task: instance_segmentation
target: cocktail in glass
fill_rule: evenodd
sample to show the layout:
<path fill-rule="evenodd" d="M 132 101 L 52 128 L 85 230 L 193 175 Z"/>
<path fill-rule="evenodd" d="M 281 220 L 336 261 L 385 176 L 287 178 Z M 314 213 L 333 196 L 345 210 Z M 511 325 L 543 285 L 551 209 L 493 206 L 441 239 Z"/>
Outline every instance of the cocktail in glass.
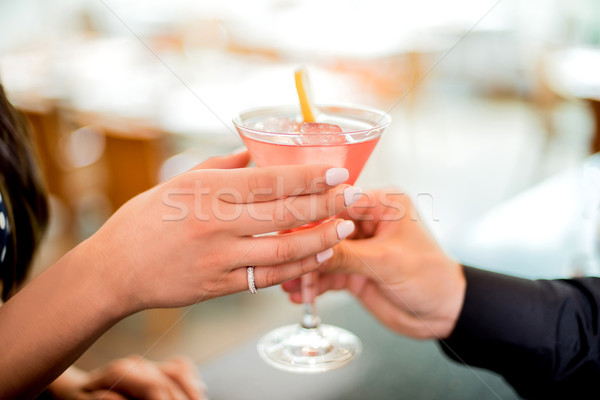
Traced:
<path fill-rule="evenodd" d="M 257 108 L 241 112 L 233 121 L 241 137 L 251 153 L 253 160 L 258 167 L 280 165 L 325 164 L 346 168 L 349 172 L 348 184 L 354 184 L 383 132 L 392 120 L 388 115 L 380 111 L 363 107 L 322 105 L 317 107 L 319 114 L 318 124 L 302 124 L 302 115 L 299 106 L 281 106 Z M 302 277 L 302 289 L 305 314 L 300 323 L 277 328 L 263 337 L 258 344 L 258 352 L 266 362 L 278 368 L 292 372 L 309 373 L 323 372 L 344 366 L 360 353 L 362 348 L 360 340 L 353 334 L 345 329 L 321 323 L 317 315 L 313 295 L 309 295 L 309 288 L 317 286 L 318 273 L 309 273 Z"/>

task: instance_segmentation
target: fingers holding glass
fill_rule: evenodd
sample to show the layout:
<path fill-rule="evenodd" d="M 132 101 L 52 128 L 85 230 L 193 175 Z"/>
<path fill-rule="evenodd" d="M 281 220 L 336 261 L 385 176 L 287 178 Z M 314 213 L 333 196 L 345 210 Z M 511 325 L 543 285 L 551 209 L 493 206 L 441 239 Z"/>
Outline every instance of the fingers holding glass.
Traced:
<path fill-rule="evenodd" d="M 321 255 L 312 255 L 299 260 L 279 265 L 267 266 L 259 266 L 254 268 L 255 284 L 258 289 L 277 285 L 316 270 L 321 263 L 320 259 L 329 257 L 329 251 L 325 251 L 318 254 Z M 235 280 L 243 280 L 243 278 L 237 279 Z"/>
<path fill-rule="evenodd" d="M 329 273 L 319 274 L 318 287 L 315 289 L 317 296 L 331 290 L 340 290 L 349 289 L 350 286 L 356 286 L 356 283 L 363 282 L 366 278 L 356 275 Z M 282 285 L 283 290 L 288 294 L 291 301 L 300 305 L 303 301 L 302 294 L 302 287 L 300 279 L 294 279 L 284 282 Z"/>
<path fill-rule="evenodd" d="M 242 252 L 243 256 L 239 257 L 225 278 L 218 285 L 223 287 L 217 290 L 223 290 L 232 292 L 246 290 L 248 286 L 247 266 L 254 266 L 253 275 L 255 286 L 259 288 L 275 285 L 300 276 L 308 272 L 316 270 L 321 264 L 333 256 L 333 246 L 352 232 L 354 224 L 350 221 L 332 220 L 314 227 L 295 232 L 273 236 L 266 236 L 246 239 L 244 246 L 231 251 L 232 255 Z"/>
<path fill-rule="evenodd" d="M 271 265 L 279 265 L 299 260 L 306 257 L 316 255 L 334 246 L 353 231 L 354 225 L 352 221 L 338 220 L 331 220 L 311 228 L 304 229 L 299 231 L 273 236 L 266 236 L 246 238 L 246 244 L 250 249 L 243 258 L 239 260 L 237 266 L 252 265 L 258 266 Z"/>
<path fill-rule="evenodd" d="M 337 187 L 320 193 L 282 198 L 271 201 L 246 204 L 242 205 L 238 204 L 220 205 L 225 208 L 230 207 L 238 207 L 239 223 L 234 227 L 230 227 L 233 231 L 242 236 L 289 230 L 336 215 L 354 202 L 361 192 L 359 188 L 346 185 L 341 185 Z M 226 216 L 234 213 L 225 211 Z"/>
<path fill-rule="evenodd" d="M 234 192 L 232 196 L 221 196 L 223 201 L 238 203 L 250 203 L 274 200 L 280 198 L 322 192 L 345 182 L 348 178 L 348 171 L 344 168 L 332 168 L 326 165 L 292 165 L 284 166 L 227 170 L 216 170 L 210 175 L 204 174 L 200 175 L 203 171 L 195 171 L 197 175 L 191 174 L 190 179 L 204 179 L 209 186 L 217 188 L 230 189 Z"/>

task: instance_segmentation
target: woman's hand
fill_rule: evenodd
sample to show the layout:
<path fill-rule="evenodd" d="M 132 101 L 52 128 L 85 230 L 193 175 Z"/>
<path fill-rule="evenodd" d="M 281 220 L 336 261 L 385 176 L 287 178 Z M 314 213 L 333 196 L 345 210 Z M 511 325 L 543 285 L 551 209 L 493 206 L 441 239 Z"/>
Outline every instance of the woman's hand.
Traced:
<path fill-rule="evenodd" d="M 248 289 L 246 266 L 255 266 L 255 281 L 258 289 L 294 278 L 314 269 L 334 252 L 330 249 L 350 232 L 351 221 L 332 220 L 301 231 L 279 235 L 253 236 L 293 228 L 338 214 L 353 202 L 357 189 L 342 184 L 348 177 L 347 170 L 323 165 L 263 168 L 213 169 L 243 167 L 248 163 L 248 153 L 244 152 L 210 161 L 199 167 L 180 175 L 133 198 L 119 209 L 98 232 L 76 247 L 29 283 L 0 308 L 0 371 L 0 398 L 33 398 L 67 368 L 101 335 L 115 323 L 126 316 L 146 308 L 181 306 Z"/>
<path fill-rule="evenodd" d="M 246 266 L 255 266 L 256 287 L 263 288 L 295 278 L 318 267 L 317 254 L 322 261 L 330 252 L 325 252 L 341 240 L 336 229 L 341 220 L 333 220 L 302 231 L 279 235 L 253 236 L 294 228 L 338 214 L 352 202 L 357 189 L 341 183 L 349 177 L 346 170 L 322 165 L 232 169 L 213 169 L 219 167 L 242 167 L 248 162 L 248 152 L 242 152 L 231 156 L 214 159 L 133 198 L 118 210 L 98 232 L 79 247 L 88 263 L 85 268 L 100 272 L 101 280 L 121 298 L 119 304 L 127 307 L 127 312 L 134 312 L 144 308 L 181 306 L 248 289 Z"/>
<path fill-rule="evenodd" d="M 319 291 L 347 289 L 360 299 L 364 306 L 389 328 L 403 334 L 418 338 L 445 338 L 452 332 L 461 309 L 466 285 L 461 266 L 447 256 L 433 239 L 416 213 L 409 198 L 397 190 L 366 193 L 345 213 L 355 221 L 356 229 L 350 240 L 343 241 L 334 248 L 334 256 L 320 267 Z M 301 299 L 298 279 L 283 284 L 292 301 L 299 303 Z"/>
<path fill-rule="evenodd" d="M 85 372 L 72 367 L 63 373 L 49 388 L 48 392 L 54 399 L 75 400 L 124 400 L 128 399 L 161 400 L 204 400 L 204 384 L 197 375 L 193 363 L 186 358 L 178 357 L 172 358 L 163 362 L 153 362 L 136 355 L 127 357 L 112 361 L 90 372 Z"/>

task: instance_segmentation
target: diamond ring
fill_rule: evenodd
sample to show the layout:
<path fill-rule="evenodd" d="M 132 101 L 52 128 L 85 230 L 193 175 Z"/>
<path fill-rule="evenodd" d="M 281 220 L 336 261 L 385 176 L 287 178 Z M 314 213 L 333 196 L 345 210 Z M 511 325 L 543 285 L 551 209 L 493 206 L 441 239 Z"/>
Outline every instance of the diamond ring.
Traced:
<path fill-rule="evenodd" d="M 255 294 L 257 293 L 257 289 L 255 285 L 254 272 L 254 266 L 248 266 L 247 269 L 247 275 L 248 285 L 250 292 L 250 293 Z"/>

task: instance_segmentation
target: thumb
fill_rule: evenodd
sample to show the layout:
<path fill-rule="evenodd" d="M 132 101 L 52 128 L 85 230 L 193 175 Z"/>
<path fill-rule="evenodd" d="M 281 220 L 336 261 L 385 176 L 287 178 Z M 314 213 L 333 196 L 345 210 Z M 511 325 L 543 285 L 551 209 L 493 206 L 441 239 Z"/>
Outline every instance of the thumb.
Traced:
<path fill-rule="evenodd" d="M 240 151 L 236 151 L 228 155 L 223 156 L 213 157 L 194 167 L 192 170 L 203 169 L 226 169 L 243 168 L 247 166 L 250 160 L 250 155 L 247 149 L 244 149 Z"/>

